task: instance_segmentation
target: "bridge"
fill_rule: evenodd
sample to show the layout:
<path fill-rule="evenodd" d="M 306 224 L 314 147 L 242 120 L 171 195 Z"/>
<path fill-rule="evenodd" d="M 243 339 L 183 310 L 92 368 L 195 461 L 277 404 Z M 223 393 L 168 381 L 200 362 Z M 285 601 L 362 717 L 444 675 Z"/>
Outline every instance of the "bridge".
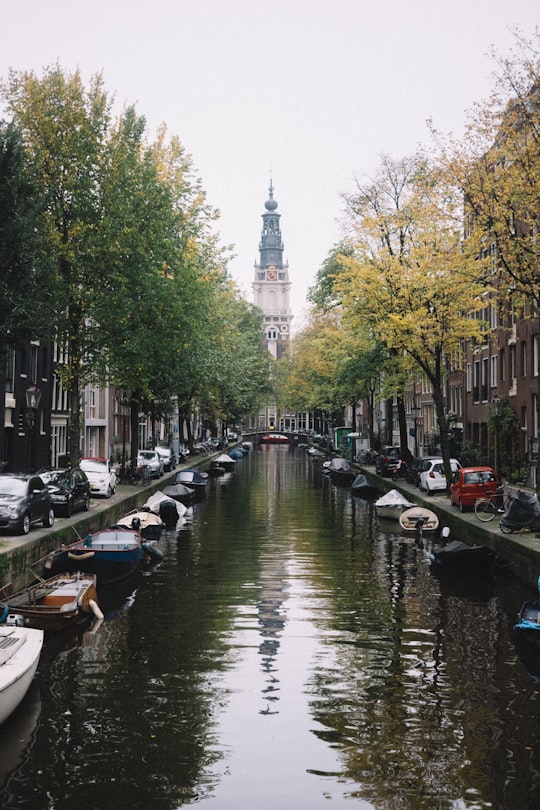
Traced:
<path fill-rule="evenodd" d="M 308 434 L 305 432 L 295 432 L 272 429 L 253 430 L 241 434 L 241 441 L 250 441 L 254 444 L 261 444 L 263 436 L 286 436 L 291 445 L 308 444 L 310 440 Z"/>

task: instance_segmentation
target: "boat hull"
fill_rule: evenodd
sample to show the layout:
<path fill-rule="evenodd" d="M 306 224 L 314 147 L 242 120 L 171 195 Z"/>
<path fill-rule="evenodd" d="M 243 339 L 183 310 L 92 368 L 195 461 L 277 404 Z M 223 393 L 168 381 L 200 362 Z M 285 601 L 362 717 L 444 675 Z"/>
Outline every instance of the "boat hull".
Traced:
<path fill-rule="evenodd" d="M 29 689 L 37 668 L 43 643 L 43 630 L 21 627 L 10 627 L 3 625 L 0 629 L 0 725 L 12 714 L 22 701 Z"/>
<path fill-rule="evenodd" d="M 83 575 L 77 574 L 62 574 L 36 583 L 6 599 L 9 612 L 7 619 L 8 624 L 21 622 L 24 626 L 45 631 L 59 631 L 78 623 L 95 613 L 95 607 L 98 603 L 96 587 L 96 577 L 92 575 Z"/>
<path fill-rule="evenodd" d="M 432 550 L 430 556 L 433 565 L 441 568 L 450 572 L 455 572 L 473 574 L 478 575 L 489 571 L 492 553 L 489 547 L 480 545 L 469 546 L 465 543 L 461 541 L 452 541 L 444 546 L 435 546 Z"/>
<path fill-rule="evenodd" d="M 518 618 L 518 622 L 514 627 L 514 634 L 517 641 L 535 653 L 540 655 L 540 600 L 524 602 L 520 610 Z"/>
<path fill-rule="evenodd" d="M 145 552 L 142 545 L 142 539 L 139 533 L 132 530 L 118 529 L 106 529 L 80 541 L 57 550 L 53 553 L 51 564 L 51 573 L 74 573 L 78 572 L 96 575 L 98 586 L 112 584 L 130 576 L 136 572 L 143 562 Z"/>

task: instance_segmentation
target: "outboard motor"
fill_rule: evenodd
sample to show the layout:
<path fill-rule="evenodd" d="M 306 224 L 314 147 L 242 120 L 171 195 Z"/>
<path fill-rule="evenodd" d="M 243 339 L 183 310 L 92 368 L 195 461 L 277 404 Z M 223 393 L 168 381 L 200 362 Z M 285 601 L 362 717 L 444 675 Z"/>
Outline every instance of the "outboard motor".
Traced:
<path fill-rule="evenodd" d="M 440 536 L 441 546 L 443 547 L 448 543 L 448 539 L 450 535 L 450 531 L 449 527 L 445 526 L 442 530 Z"/>
<path fill-rule="evenodd" d="M 141 523 L 140 518 L 136 517 L 134 517 L 131 522 L 131 526 L 134 531 L 140 532 L 141 527 Z"/>

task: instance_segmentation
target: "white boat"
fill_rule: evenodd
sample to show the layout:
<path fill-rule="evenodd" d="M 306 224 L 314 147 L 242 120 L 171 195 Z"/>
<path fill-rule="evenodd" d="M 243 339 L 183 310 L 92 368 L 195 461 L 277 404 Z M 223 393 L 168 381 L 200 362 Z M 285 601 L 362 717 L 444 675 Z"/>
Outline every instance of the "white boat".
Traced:
<path fill-rule="evenodd" d="M 0 724 L 4 722 L 20 704 L 29 689 L 37 667 L 43 643 L 44 634 L 43 630 L 25 627 L 0 625 Z"/>
<path fill-rule="evenodd" d="M 432 511 L 424 507 L 419 506 L 415 506 L 402 512 L 399 518 L 400 525 L 403 530 L 409 532 L 418 532 L 419 522 L 421 522 L 422 532 L 426 532 L 435 531 L 439 526 L 439 520 L 436 514 Z"/>
<path fill-rule="evenodd" d="M 396 489 L 392 489 L 375 501 L 375 508 L 378 516 L 387 519 L 399 520 L 402 513 L 405 509 L 408 509 L 416 505 L 412 502 L 408 501 L 404 495 Z"/>

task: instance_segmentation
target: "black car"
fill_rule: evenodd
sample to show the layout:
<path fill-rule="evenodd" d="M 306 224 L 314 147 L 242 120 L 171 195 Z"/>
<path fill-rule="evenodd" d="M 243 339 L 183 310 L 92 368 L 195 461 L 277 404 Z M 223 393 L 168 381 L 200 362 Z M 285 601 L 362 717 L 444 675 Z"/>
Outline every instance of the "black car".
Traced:
<path fill-rule="evenodd" d="M 85 471 L 78 469 L 59 469 L 40 473 L 52 497 L 54 511 L 56 515 L 71 516 L 72 512 L 80 509 L 87 511 L 90 506 L 90 483 Z"/>
<path fill-rule="evenodd" d="M 32 475 L 0 474 L 0 528 L 6 528 L 18 534 L 27 534 L 32 524 L 40 522 L 47 528 L 54 524 L 54 513 L 52 497 L 47 487 L 40 476 Z"/>
<path fill-rule="evenodd" d="M 401 448 L 398 446 L 384 446 L 377 457 L 375 464 L 377 474 L 383 477 L 390 476 L 400 460 L 401 460 Z"/>

